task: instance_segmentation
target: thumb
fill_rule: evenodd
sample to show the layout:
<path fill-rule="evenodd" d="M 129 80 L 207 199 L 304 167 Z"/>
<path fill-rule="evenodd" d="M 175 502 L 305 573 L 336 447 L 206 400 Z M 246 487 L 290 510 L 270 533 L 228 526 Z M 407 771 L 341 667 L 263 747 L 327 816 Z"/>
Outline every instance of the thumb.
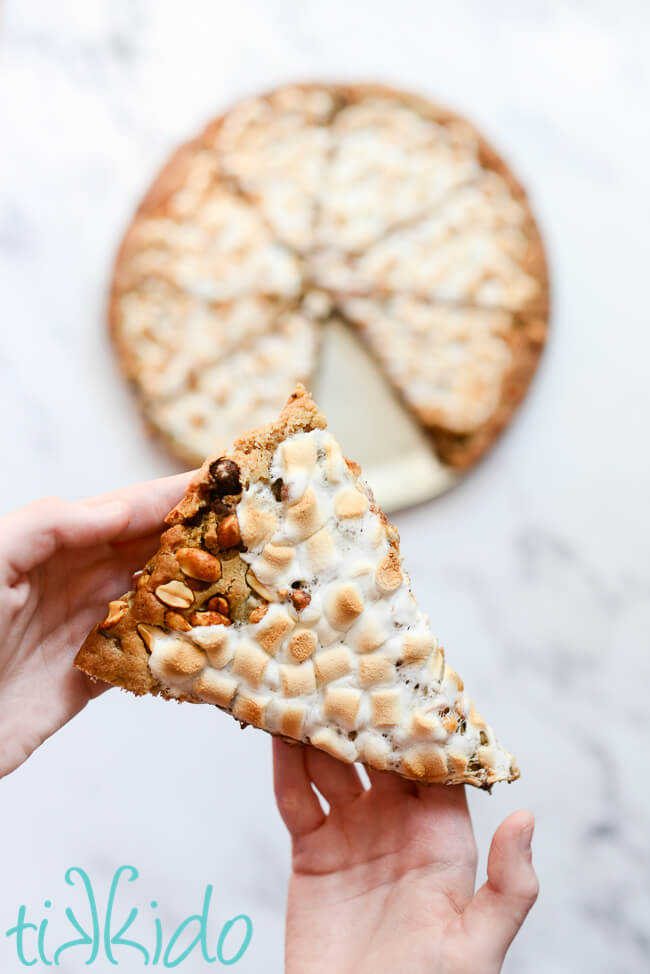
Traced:
<path fill-rule="evenodd" d="M 9 514 L 0 519 L 0 575 L 7 574 L 10 585 L 15 581 L 15 577 L 30 570 L 48 559 L 58 550 L 65 548 L 84 548 L 112 541 L 119 537 L 128 525 L 130 517 L 129 505 L 119 500 L 92 506 L 79 502 L 70 502 L 57 498 L 46 498 Z"/>
<path fill-rule="evenodd" d="M 483 951 L 487 950 L 495 962 L 501 963 L 507 950 L 537 898 L 539 885 L 532 862 L 531 843 L 534 827 L 534 818 L 531 812 L 519 811 L 511 815 L 499 826 L 492 840 L 488 861 L 487 881 L 476 893 L 465 910 L 464 923 L 467 933 L 481 944 Z"/>

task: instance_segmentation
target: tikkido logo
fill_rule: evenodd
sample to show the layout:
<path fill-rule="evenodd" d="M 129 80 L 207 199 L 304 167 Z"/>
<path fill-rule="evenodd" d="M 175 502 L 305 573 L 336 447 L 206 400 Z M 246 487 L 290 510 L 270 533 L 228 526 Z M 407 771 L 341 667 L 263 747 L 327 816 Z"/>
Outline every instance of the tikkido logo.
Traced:
<path fill-rule="evenodd" d="M 121 900 L 125 899 L 125 883 L 133 883 L 139 878 L 138 870 L 132 865 L 118 867 L 113 876 L 103 917 L 100 912 L 90 876 L 80 867 L 70 867 L 65 874 L 65 884 L 78 888 L 84 900 L 83 907 L 75 912 L 67 905 L 63 914 L 67 923 L 52 910 L 52 900 L 44 900 L 44 909 L 49 912 L 37 923 L 28 920 L 26 905 L 19 906 L 16 924 L 6 931 L 6 938 L 14 939 L 17 958 L 22 966 L 31 967 L 35 965 L 60 966 L 62 954 L 69 963 L 73 957 L 78 964 L 86 966 L 104 958 L 114 965 L 123 964 L 131 969 L 138 953 L 142 966 L 179 967 L 191 954 L 209 964 L 234 965 L 244 956 L 252 940 L 253 925 L 249 915 L 240 914 L 231 918 L 210 936 L 209 914 L 214 886 L 206 885 L 201 912 L 187 917 L 167 936 L 160 917 L 155 915 L 159 901 L 150 900 L 150 909 L 155 913 L 147 918 L 144 912 L 127 903 L 118 905 L 118 890 Z M 53 931 L 54 926 L 66 928 L 64 935 L 69 935 L 71 926 L 76 936 L 63 942 Z M 135 939 L 136 933 L 140 938 L 145 928 L 149 934 L 141 939 Z"/>

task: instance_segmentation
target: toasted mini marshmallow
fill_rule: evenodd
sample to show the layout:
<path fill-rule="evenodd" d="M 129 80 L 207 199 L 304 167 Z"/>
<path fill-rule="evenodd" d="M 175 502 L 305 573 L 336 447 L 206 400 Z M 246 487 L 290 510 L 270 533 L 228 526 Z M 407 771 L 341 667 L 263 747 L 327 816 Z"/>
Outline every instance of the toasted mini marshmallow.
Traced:
<path fill-rule="evenodd" d="M 403 773 L 408 777 L 416 779 L 425 779 L 430 781 L 443 780 L 447 774 L 447 766 L 444 751 L 439 747 L 431 745 L 409 749 L 404 755 L 402 762 Z"/>
<path fill-rule="evenodd" d="M 358 652 L 363 654 L 372 652 L 377 649 L 385 643 L 388 635 L 385 629 L 374 617 L 371 616 L 364 620 L 360 620 L 355 627 L 349 638 L 350 642 Z"/>
<path fill-rule="evenodd" d="M 266 653 L 272 656 L 276 654 L 286 637 L 295 627 L 295 623 L 286 610 L 277 605 L 272 605 L 260 623 L 255 626 L 252 635 Z"/>
<path fill-rule="evenodd" d="M 328 621 L 337 630 L 346 631 L 363 612 L 364 602 L 357 586 L 353 584 L 343 584 L 334 587 L 331 591 L 326 606 L 326 613 Z"/>
<path fill-rule="evenodd" d="M 232 708 L 233 715 L 240 721 L 262 728 L 265 728 L 265 712 L 271 697 L 260 694 L 248 693 L 243 693 L 239 692 L 235 698 Z"/>
<path fill-rule="evenodd" d="M 279 729 L 281 733 L 296 740 L 300 740 L 307 709 L 304 704 L 296 702 L 286 702 L 281 710 L 279 721 Z"/>
<path fill-rule="evenodd" d="M 289 655 L 295 663 L 301 663 L 311 657 L 316 649 L 318 642 L 316 636 L 312 630 L 302 628 L 294 631 L 289 639 L 288 646 Z"/>
<path fill-rule="evenodd" d="M 358 753 L 356 746 L 353 742 L 338 734 L 330 728 L 324 727 L 319 729 L 311 735 L 311 741 L 312 745 L 338 759 L 347 763 L 351 763 L 356 760 Z"/>
<path fill-rule="evenodd" d="M 313 661 L 316 674 L 319 685 L 327 684 L 351 672 L 353 664 L 353 655 L 347 647 L 339 645 L 331 649 L 322 651 L 315 656 Z"/>
<path fill-rule="evenodd" d="M 384 683 L 393 683 L 395 679 L 396 671 L 394 662 L 388 657 L 381 653 L 373 653 L 362 656 L 359 661 L 359 682 L 360 686 L 365 688 L 374 685 Z"/>
<path fill-rule="evenodd" d="M 261 648 L 248 639 L 242 638 L 239 643 L 235 652 L 231 670 L 234 675 L 244 680 L 252 687 L 257 688 L 261 683 L 270 658 Z"/>
<path fill-rule="evenodd" d="M 298 665 L 287 664 L 280 666 L 280 676 L 283 692 L 287 697 L 305 696 L 309 695 L 315 691 L 316 687 L 316 683 L 314 665 L 310 659 Z"/>
<path fill-rule="evenodd" d="M 320 575 L 334 567 L 339 560 L 331 532 L 327 528 L 323 528 L 307 539 L 305 547 L 307 564 L 311 573 L 315 575 Z"/>
<path fill-rule="evenodd" d="M 289 536 L 293 540 L 304 540 L 316 533 L 323 525 L 324 517 L 319 507 L 315 491 L 312 487 L 308 487 L 302 495 L 299 500 L 289 506 L 286 516 L 286 524 Z"/>
<path fill-rule="evenodd" d="M 402 649 L 402 658 L 404 662 L 408 664 L 416 662 L 422 662 L 428 658 L 434 648 L 435 642 L 434 638 L 430 632 L 424 631 L 418 632 L 407 632 L 403 638 Z"/>
<path fill-rule="evenodd" d="M 294 549 L 290 546 L 267 543 L 262 550 L 261 555 L 252 563 L 252 570 L 256 578 L 265 586 L 272 590 L 278 589 L 291 576 L 291 567 L 294 560 Z"/>
<path fill-rule="evenodd" d="M 205 650 L 208 660 L 213 667 L 220 669 L 229 664 L 234 654 L 234 647 L 230 632 L 230 628 L 223 625 L 213 625 L 215 626 L 194 627 L 188 634 L 192 640 Z"/>
<path fill-rule="evenodd" d="M 262 546 L 273 534 L 277 525 L 277 520 L 274 514 L 270 511 L 260 507 L 253 497 L 249 498 L 243 497 L 237 508 L 237 515 L 240 529 L 241 539 L 248 549 L 256 549 Z"/>
<path fill-rule="evenodd" d="M 192 689 L 195 694 L 202 699 L 222 707 L 226 707 L 230 704 L 238 685 L 237 680 L 227 675 L 215 671 L 207 667 L 193 682 Z"/>
<path fill-rule="evenodd" d="M 337 443 L 331 435 L 327 434 L 324 438 L 323 444 L 326 460 L 325 468 L 328 480 L 331 484 L 339 484 L 343 480 L 344 472 L 344 461 L 339 447 Z"/>
<path fill-rule="evenodd" d="M 285 470 L 289 476 L 298 471 L 309 474 L 313 471 L 316 460 L 316 452 L 314 440 L 307 435 L 300 435 L 285 441 L 280 448 L 280 453 Z"/>
<path fill-rule="evenodd" d="M 371 711 L 371 716 L 372 722 L 375 727 L 388 727 L 397 725 L 400 721 L 400 699 L 401 695 L 399 689 L 386 689 L 384 690 L 376 690 L 370 693 Z"/>
<path fill-rule="evenodd" d="M 339 519 L 354 519 L 362 517 L 368 509 L 369 504 L 367 496 L 355 487 L 347 487 L 341 489 L 334 498 L 334 508 L 336 515 Z"/>
<path fill-rule="evenodd" d="M 358 749 L 360 760 L 377 770 L 386 770 L 389 765 L 389 760 L 391 753 L 391 744 L 379 733 L 369 730 L 358 733 L 355 743 Z"/>
<path fill-rule="evenodd" d="M 179 640 L 166 640 L 159 661 L 159 668 L 163 673 L 173 676 L 185 677 L 194 675 L 200 672 L 206 664 L 206 654 L 187 640 L 177 639 Z"/>
<path fill-rule="evenodd" d="M 390 594 L 400 587 L 403 581 L 399 556 L 392 548 L 377 568 L 376 577 L 376 581 L 377 587 L 382 594 Z"/>
<path fill-rule="evenodd" d="M 325 692 L 324 703 L 324 713 L 327 719 L 351 731 L 355 728 L 362 695 L 360 691 L 352 688 L 328 686 Z"/>

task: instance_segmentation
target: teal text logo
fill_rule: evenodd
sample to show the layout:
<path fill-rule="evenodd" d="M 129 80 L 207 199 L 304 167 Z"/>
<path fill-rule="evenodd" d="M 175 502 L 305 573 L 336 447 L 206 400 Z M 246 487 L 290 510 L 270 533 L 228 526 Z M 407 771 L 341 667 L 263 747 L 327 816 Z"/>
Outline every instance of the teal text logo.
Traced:
<path fill-rule="evenodd" d="M 84 910 L 75 912 L 69 906 L 64 909 L 65 917 L 74 936 L 57 945 L 48 929 L 50 914 L 35 922 L 30 919 L 25 904 L 19 907 L 16 923 L 6 931 L 6 936 L 14 941 L 18 961 L 26 967 L 60 965 L 62 956 L 84 966 L 91 965 L 101 956 L 117 966 L 123 963 L 130 970 L 137 959 L 143 966 L 178 967 L 191 955 L 209 964 L 234 965 L 244 956 L 252 940 L 253 924 L 249 916 L 242 913 L 229 919 L 215 930 L 211 927 L 209 915 L 214 886 L 206 886 L 201 911 L 184 918 L 174 930 L 166 934 L 159 916 L 148 917 L 146 924 L 142 923 L 144 911 L 123 904 L 127 897 L 127 883 L 134 883 L 140 875 L 135 867 L 125 864 L 114 872 L 104 911 L 102 915 L 89 875 L 80 867 L 70 867 L 65 874 L 65 882 L 72 887 L 78 887 L 84 898 Z M 145 925 L 151 933 L 143 942 L 136 938 L 136 931 Z M 52 900 L 44 900 L 44 910 L 51 911 Z M 158 902 L 152 899 L 149 906 L 154 912 L 158 906 Z"/>

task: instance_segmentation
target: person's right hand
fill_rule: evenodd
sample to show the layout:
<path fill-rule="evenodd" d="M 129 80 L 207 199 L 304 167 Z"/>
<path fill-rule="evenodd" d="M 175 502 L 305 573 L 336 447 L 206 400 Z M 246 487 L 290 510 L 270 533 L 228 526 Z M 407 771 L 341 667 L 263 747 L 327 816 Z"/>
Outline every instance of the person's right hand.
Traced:
<path fill-rule="evenodd" d="M 366 791 L 355 768 L 311 747 L 293 746 L 274 739 L 275 787 L 278 807 L 293 840 L 293 868 L 289 889 L 286 938 L 286 974 L 499 974 L 507 950 L 536 899 L 539 887 L 530 854 L 534 820 L 530 812 L 516 811 L 501 824 L 493 839 L 489 856 L 487 882 L 474 893 L 477 861 L 476 847 L 463 786 L 419 785 L 388 772 L 368 771 L 372 787 Z M 325 814 L 312 787 L 312 782 L 330 805 L 329 814 Z"/>

